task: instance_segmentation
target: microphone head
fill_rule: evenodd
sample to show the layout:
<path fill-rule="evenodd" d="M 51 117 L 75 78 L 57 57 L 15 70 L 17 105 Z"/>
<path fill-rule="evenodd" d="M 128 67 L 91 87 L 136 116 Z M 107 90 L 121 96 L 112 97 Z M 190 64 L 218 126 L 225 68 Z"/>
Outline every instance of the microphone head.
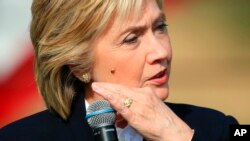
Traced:
<path fill-rule="evenodd" d="M 103 125 L 114 125 L 115 123 L 116 116 L 115 112 L 111 107 L 110 103 L 106 100 L 99 100 L 90 104 L 87 110 L 87 115 L 86 117 L 88 122 L 92 129 L 93 128 L 98 127 L 98 126 Z"/>

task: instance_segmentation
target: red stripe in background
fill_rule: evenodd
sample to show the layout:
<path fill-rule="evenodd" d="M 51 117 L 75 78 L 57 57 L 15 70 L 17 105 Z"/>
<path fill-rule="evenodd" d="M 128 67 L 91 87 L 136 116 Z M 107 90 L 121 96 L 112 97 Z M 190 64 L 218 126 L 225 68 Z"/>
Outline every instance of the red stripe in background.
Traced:
<path fill-rule="evenodd" d="M 13 74 L 10 78 L 3 83 L 0 84 L 0 128 L 9 123 L 26 116 L 44 109 L 44 108 L 41 96 L 38 93 L 36 85 L 34 79 L 33 66 L 33 62 L 34 58 L 32 53 L 29 54 L 26 59 Z"/>

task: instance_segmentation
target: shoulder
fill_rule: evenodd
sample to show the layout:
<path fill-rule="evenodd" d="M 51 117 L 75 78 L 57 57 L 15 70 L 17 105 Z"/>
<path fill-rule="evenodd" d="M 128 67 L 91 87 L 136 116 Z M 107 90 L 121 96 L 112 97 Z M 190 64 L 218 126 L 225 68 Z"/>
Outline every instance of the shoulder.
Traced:
<path fill-rule="evenodd" d="M 174 112 L 192 128 L 196 131 L 195 132 L 201 136 L 206 139 L 210 139 L 212 141 L 214 140 L 223 141 L 228 139 L 229 131 L 229 126 L 232 124 L 238 124 L 237 120 L 233 117 L 225 114 L 217 110 L 212 109 L 210 108 L 195 106 L 194 105 L 182 104 L 166 103 Z"/>
<path fill-rule="evenodd" d="M 15 140 L 28 140 L 26 141 L 33 140 L 42 140 L 46 139 L 46 136 L 54 136 L 50 133 L 52 133 L 63 126 L 63 120 L 53 114 L 47 110 L 35 114 L 27 117 L 20 120 L 14 122 L 0 129 L 0 141 L 4 141 L 6 140 L 10 141 Z"/>
<path fill-rule="evenodd" d="M 233 123 L 236 122 L 237 124 L 237 121 L 231 116 L 226 115 L 223 113 L 217 110 L 209 108 L 192 105 L 186 104 L 182 104 L 166 103 L 179 117 L 184 119 L 187 120 L 193 120 L 196 122 L 201 122 L 204 120 L 210 120 L 210 121 L 211 122 L 218 123 L 216 122 L 221 122 L 225 120 L 228 120 L 230 123 L 230 119 Z M 209 121 L 208 121 L 204 123 L 206 123 L 209 122 Z M 200 120 L 195 120 L 198 119 Z"/>

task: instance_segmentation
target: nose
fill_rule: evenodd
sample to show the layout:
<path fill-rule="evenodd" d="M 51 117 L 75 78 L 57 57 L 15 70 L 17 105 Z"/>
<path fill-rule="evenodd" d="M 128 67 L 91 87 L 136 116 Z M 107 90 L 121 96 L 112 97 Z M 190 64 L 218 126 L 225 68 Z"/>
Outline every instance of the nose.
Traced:
<path fill-rule="evenodd" d="M 172 51 L 170 42 L 169 37 L 162 39 L 161 39 L 154 37 L 151 36 L 148 41 L 150 41 L 147 44 L 149 51 L 147 55 L 147 60 L 149 64 L 161 63 L 162 62 L 170 61 L 172 56 Z"/>

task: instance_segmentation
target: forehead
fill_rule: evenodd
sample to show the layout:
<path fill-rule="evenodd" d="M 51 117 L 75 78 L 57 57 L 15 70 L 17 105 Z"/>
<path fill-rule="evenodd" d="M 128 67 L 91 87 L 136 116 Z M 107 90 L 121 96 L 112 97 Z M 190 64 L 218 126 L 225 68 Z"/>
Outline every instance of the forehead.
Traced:
<path fill-rule="evenodd" d="M 128 12 L 122 15 L 119 15 L 119 13 L 116 13 L 111 17 L 109 22 L 104 30 L 102 35 L 108 35 L 106 34 L 111 33 L 113 34 L 118 32 L 122 32 L 124 30 L 129 26 L 141 26 L 152 23 L 162 12 L 157 3 L 155 0 L 143 0 L 141 4 L 139 9 L 132 9 L 129 11 L 125 11 Z"/>
<path fill-rule="evenodd" d="M 125 34 L 129 32 L 132 29 L 138 27 L 142 27 L 147 28 L 151 26 L 155 20 L 157 20 L 161 15 L 165 16 L 164 15 L 158 4 L 155 0 L 142 0 L 142 2 L 140 5 L 139 9 L 136 10 L 136 8 L 129 10 L 131 11 L 126 11 L 125 15 L 116 15 L 119 13 L 115 13 L 110 17 L 108 22 L 104 28 L 98 33 L 97 34 L 92 43 L 93 46 L 96 46 L 98 44 L 107 45 L 109 44 L 113 46 L 117 46 L 122 38 L 124 38 Z"/>
<path fill-rule="evenodd" d="M 124 17 L 118 16 L 114 18 L 114 25 L 118 25 L 117 28 L 120 24 L 121 27 L 126 27 L 128 25 L 132 24 L 136 25 L 137 24 L 141 24 L 146 22 L 150 22 L 159 16 L 162 12 L 157 3 L 156 0 L 143 0 L 139 9 L 132 9 L 131 11 L 127 11 L 126 16 Z"/>

